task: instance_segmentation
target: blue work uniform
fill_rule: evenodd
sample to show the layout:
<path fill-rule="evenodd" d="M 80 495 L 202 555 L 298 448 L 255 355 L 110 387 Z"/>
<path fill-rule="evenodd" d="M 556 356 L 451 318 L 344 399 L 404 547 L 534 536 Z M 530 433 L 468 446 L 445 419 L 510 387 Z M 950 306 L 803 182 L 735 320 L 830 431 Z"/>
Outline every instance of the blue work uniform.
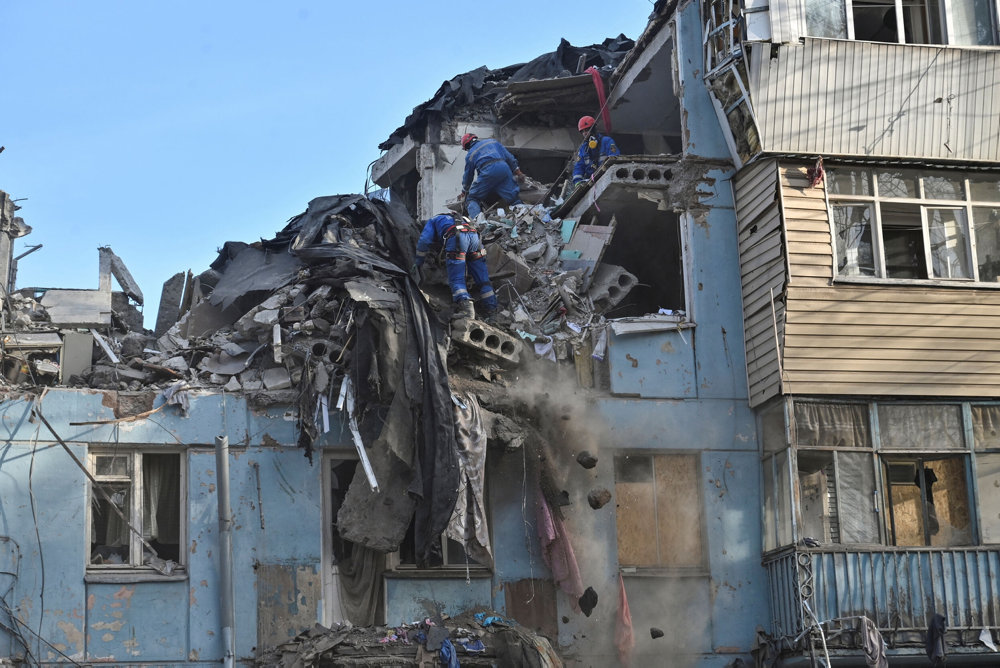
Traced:
<path fill-rule="evenodd" d="M 496 139 L 489 138 L 475 141 L 467 152 L 462 185 L 463 191 L 467 193 L 466 203 L 468 214 L 473 219 L 482 211 L 482 201 L 494 193 L 505 201 L 511 204 L 520 204 L 519 189 L 513 174 L 518 168 L 518 163 L 512 154 Z"/>
<path fill-rule="evenodd" d="M 613 139 L 608 136 L 596 134 L 597 144 L 595 148 L 589 148 L 589 138 L 582 143 L 578 151 L 578 159 L 573 170 L 573 185 L 589 180 L 596 170 L 608 157 L 621 155 Z"/>
<path fill-rule="evenodd" d="M 454 303 L 471 299 L 466 283 L 466 271 L 472 274 L 474 280 L 479 287 L 481 303 L 488 314 L 497 308 L 497 299 L 491 284 L 485 259 L 486 253 L 478 233 L 472 226 L 447 214 L 442 214 L 427 220 L 417 243 L 415 262 L 416 266 L 421 267 L 433 244 L 443 242 L 446 255 L 446 264 L 448 279 Z"/>

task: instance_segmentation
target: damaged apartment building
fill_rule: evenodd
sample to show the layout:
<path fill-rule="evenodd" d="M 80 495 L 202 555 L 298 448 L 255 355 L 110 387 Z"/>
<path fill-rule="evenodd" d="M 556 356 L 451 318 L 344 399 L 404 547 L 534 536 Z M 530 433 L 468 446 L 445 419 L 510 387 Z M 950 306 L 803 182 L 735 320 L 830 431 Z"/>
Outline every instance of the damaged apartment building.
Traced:
<path fill-rule="evenodd" d="M 13 242 L 30 232 L 8 196 L 0 192 L 0 272 L 4 278 L 0 476 L 0 655 L 23 664 L 609 666 L 868 665 L 866 655 L 922 665 L 927 641 L 954 665 L 989 665 L 1000 626 L 996 521 L 1000 463 L 995 291 L 1000 243 L 1000 93 L 995 2 L 662 0 L 642 35 L 579 48 L 568 43 L 524 64 L 457 74 L 391 132 L 372 168 L 373 193 L 317 196 L 266 241 L 225 241 L 210 268 L 180 272 L 165 284 L 154 332 L 142 327 L 142 292 L 111 248 L 101 248 L 97 291 L 17 287 Z M 423 220 L 458 206 L 466 132 L 500 139 L 529 178 L 519 207 L 496 202 L 478 222 L 500 308 L 495 320 L 455 320 L 442 261 L 429 260 L 420 283 L 409 272 Z M 579 189 L 568 187 L 581 115 L 593 115 L 622 150 Z"/>

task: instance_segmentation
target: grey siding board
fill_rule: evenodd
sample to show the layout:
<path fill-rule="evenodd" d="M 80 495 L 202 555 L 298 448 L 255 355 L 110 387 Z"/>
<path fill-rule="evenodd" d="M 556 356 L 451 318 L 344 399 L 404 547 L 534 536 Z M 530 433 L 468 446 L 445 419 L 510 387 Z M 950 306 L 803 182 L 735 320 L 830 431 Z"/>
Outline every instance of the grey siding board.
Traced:
<path fill-rule="evenodd" d="M 1000 161 L 1000 50 L 993 49 L 891 44 L 807 38 L 802 45 L 782 45 L 773 60 L 768 49 L 753 49 L 749 59 L 752 86 L 751 96 L 765 151 L 811 154 L 875 156 L 978 161 Z"/>

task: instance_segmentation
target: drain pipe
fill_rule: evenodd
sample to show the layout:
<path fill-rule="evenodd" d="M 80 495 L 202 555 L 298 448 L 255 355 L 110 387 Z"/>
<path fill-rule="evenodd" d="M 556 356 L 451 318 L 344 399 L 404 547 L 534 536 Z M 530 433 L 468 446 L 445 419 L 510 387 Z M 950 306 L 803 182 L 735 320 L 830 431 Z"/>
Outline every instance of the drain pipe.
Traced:
<path fill-rule="evenodd" d="M 216 454 L 216 479 L 219 521 L 220 598 L 222 636 L 225 648 L 223 663 L 225 668 L 233 668 L 235 659 L 233 567 L 232 532 L 232 518 L 230 500 L 228 436 L 223 436 L 215 438 Z"/>

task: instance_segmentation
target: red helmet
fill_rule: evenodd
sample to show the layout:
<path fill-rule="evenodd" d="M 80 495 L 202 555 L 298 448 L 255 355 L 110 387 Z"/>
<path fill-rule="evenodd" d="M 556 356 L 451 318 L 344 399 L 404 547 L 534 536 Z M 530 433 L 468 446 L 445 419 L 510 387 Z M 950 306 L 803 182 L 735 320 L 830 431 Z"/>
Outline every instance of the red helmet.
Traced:
<path fill-rule="evenodd" d="M 463 150 L 467 150 L 472 143 L 478 139 L 477 135 L 471 133 L 467 133 L 462 136 L 461 141 L 461 145 Z"/>
<path fill-rule="evenodd" d="M 584 116 L 579 119 L 578 125 L 578 129 L 581 133 L 586 130 L 589 130 L 595 126 L 596 122 L 595 118 L 591 116 Z"/>

